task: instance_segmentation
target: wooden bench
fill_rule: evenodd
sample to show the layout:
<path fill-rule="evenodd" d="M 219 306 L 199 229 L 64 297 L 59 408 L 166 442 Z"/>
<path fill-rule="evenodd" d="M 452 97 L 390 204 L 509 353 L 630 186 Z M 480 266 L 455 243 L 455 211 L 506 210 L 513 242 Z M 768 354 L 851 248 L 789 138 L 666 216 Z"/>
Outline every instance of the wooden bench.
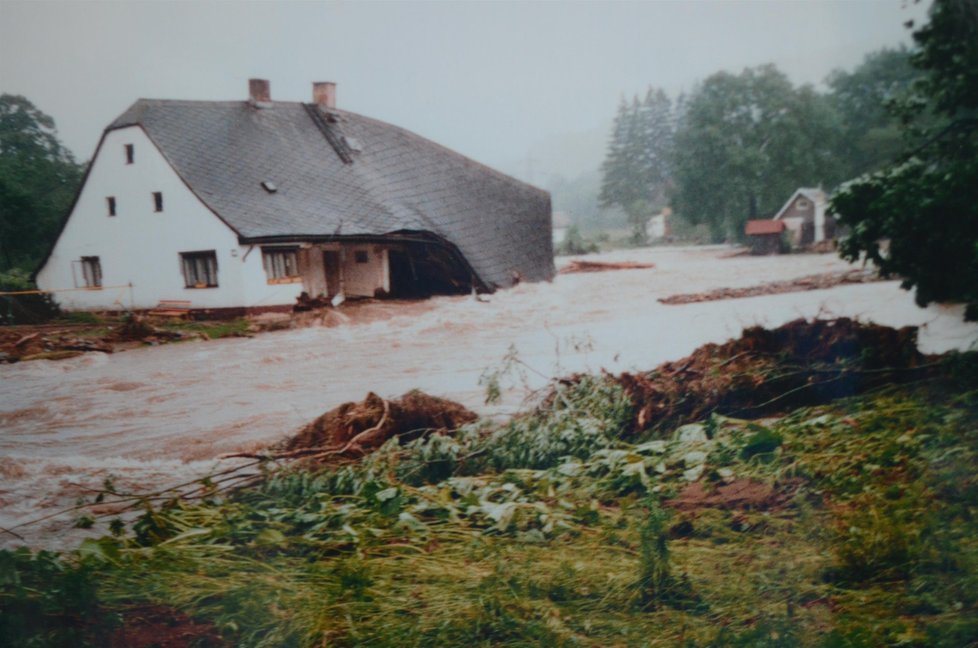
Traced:
<path fill-rule="evenodd" d="M 191 307 L 191 301 L 187 300 L 161 300 L 155 308 L 148 311 L 147 314 L 152 316 L 189 318 Z"/>

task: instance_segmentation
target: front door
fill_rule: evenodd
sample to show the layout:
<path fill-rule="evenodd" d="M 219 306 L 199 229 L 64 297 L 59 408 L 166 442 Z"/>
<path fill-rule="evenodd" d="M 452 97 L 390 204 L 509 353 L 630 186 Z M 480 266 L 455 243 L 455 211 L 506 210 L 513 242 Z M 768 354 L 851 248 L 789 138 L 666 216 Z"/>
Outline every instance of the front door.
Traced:
<path fill-rule="evenodd" d="M 340 293 L 341 289 L 340 255 L 339 251 L 328 250 L 323 252 L 323 261 L 327 290 L 327 296 L 332 297 Z"/>

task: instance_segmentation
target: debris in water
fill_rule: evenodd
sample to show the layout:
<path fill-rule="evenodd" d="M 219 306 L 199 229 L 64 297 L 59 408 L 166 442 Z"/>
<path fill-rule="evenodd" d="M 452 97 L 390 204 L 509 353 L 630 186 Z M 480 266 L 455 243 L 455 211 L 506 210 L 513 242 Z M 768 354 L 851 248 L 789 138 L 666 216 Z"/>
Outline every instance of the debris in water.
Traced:
<path fill-rule="evenodd" d="M 648 269 L 655 268 L 655 264 L 649 263 L 625 262 L 603 262 L 579 260 L 574 260 L 558 271 L 562 274 L 600 272 L 617 270 Z"/>
<path fill-rule="evenodd" d="M 658 299 L 660 303 L 671 305 L 685 304 L 728 299 L 732 299 L 784 293 L 826 289 L 841 285 L 867 283 L 885 280 L 876 273 L 868 270 L 850 270 L 845 272 L 816 274 L 789 280 L 772 282 L 743 288 L 723 288 L 697 293 L 678 294 Z"/>

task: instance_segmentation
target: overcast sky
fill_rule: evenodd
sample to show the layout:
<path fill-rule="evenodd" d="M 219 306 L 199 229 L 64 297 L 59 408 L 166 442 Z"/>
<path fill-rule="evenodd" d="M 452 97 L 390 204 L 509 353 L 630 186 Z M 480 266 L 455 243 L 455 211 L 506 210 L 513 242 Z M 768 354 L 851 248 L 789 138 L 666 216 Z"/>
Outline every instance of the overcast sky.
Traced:
<path fill-rule="evenodd" d="M 925 15 L 925 6 L 906 0 L 659 2 L 19 2 L 0 0 L 0 92 L 23 94 L 56 120 L 62 140 L 83 160 L 90 158 L 103 128 L 137 98 L 245 99 L 248 77 L 270 78 L 273 99 L 309 101 L 312 81 L 337 81 L 339 107 L 400 125 L 489 164 L 505 167 L 528 156 L 528 151 L 567 134 L 603 131 L 614 115 L 620 96 L 643 91 L 650 83 L 675 94 L 720 69 L 738 72 L 744 67 L 774 62 L 797 83 L 820 83 L 833 68 L 852 68 L 870 51 L 911 41 L 902 22 Z"/>

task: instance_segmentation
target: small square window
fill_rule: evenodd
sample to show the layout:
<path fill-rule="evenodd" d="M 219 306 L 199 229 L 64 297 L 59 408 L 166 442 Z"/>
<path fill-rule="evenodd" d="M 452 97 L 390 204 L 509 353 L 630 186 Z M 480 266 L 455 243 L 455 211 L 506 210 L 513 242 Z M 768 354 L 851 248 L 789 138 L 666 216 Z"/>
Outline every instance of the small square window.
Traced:
<path fill-rule="evenodd" d="M 114 196 L 109 196 L 105 199 L 107 200 L 108 216 L 117 216 L 116 205 L 116 200 Z"/>
<path fill-rule="evenodd" d="M 369 262 L 369 256 L 367 251 L 361 250 L 357 250 L 355 253 L 355 259 L 356 263 L 364 264 Z"/>
<path fill-rule="evenodd" d="M 216 251 L 209 251 L 180 253 L 186 288 L 209 288 L 218 286 Z"/>
<path fill-rule="evenodd" d="M 124 148 L 125 150 L 126 164 L 134 164 L 134 144 L 125 144 Z"/>
<path fill-rule="evenodd" d="M 163 197 L 162 192 L 153 192 L 154 208 L 154 212 L 163 212 Z"/>
<path fill-rule="evenodd" d="M 263 258 L 263 263 L 269 283 L 293 283 L 301 280 L 298 269 L 297 248 L 263 248 L 262 252 Z"/>

